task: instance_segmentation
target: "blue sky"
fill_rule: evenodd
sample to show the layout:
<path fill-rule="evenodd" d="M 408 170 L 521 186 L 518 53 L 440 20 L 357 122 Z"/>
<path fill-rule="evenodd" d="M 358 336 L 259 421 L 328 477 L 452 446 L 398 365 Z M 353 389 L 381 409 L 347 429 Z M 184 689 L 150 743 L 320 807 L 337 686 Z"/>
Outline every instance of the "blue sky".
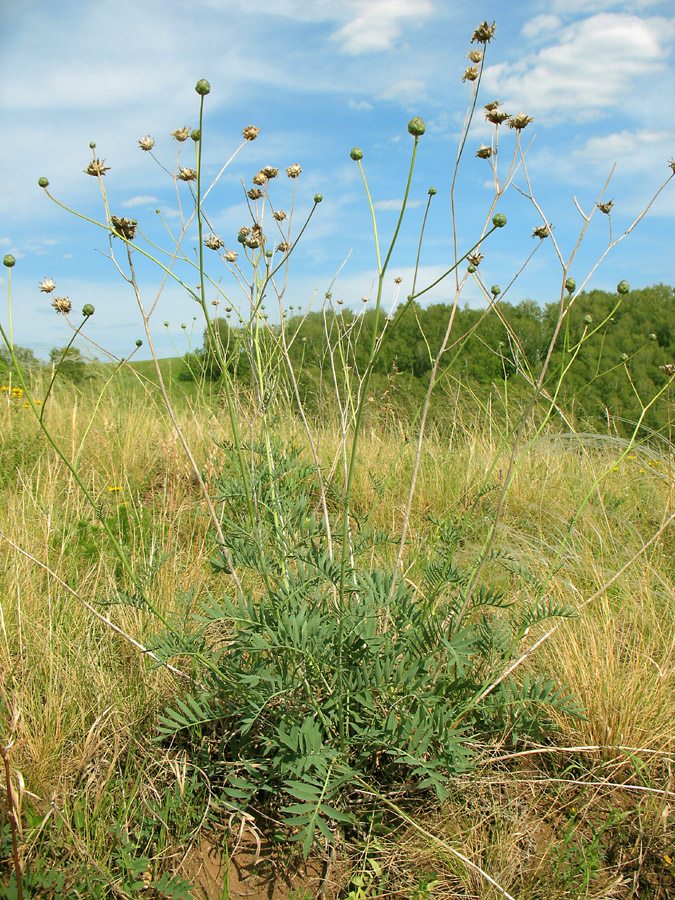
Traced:
<path fill-rule="evenodd" d="M 489 163 L 474 157 L 477 148 L 492 137 L 481 106 L 499 97 L 505 110 L 535 117 L 522 136 L 533 193 L 565 256 L 571 252 L 583 223 L 575 204 L 590 213 L 614 163 L 616 167 L 604 199 L 613 198 L 613 237 L 622 234 L 669 175 L 668 160 L 675 155 L 674 78 L 675 11 L 673 1 L 533 0 L 471 4 L 446 0 L 260 0 L 252 5 L 220 0 L 127 0 L 95 4 L 69 0 L 3 0 L 3 28 L 0 37 L 0 107 L 6 138 L 0 145 L 0 254 L 13 253 L 18 261 L 12 275 L 14 341 L 46 358 L 51 347 L 63 344 L 72 333 L 37 285 L 45 276 L 57 281 L 56 295 L 70 297 L 76 322 L 84 302 L 97 306 L 86 333 L 117 355 L 128 355 L 143 333 L 134 296 L 105 254 L 110 250 L 105 233 L 53 205 L 36 184 L 44 174 L 56 199 L 101 222 L 104 216 L 97 180 L 82 173 L 91 159 L 90 140 L 111 169 L 104 178 L 112 213 L 136 218 L 144 232 L 170 246 L 155 208 L 170 228 L 179 227 L 175 184 L 137 144 L 148 133 L 156 140 L 155 155 L 173 173 L 178 145 L 169 132 L 199 122 L 195 81 L 207 77 L 212 87 L 205 104 L 203 170 L 212 178 L 241 141 L 241 128 L 252 123 L 262 130 L 256 141 L 245 145 L 210 194 L 205 207 L 218 235 L 235 250 L 237 228 L 250 223 L 243 188 L 263 165 L 278 166 L 282 175 L 269 186 L 277 208 L 288 209 L 293 183 L 283 174 L 287 165 L 300 164 L 294 220 L 296 230 L 318 191 L 324 198 L 292 258 L 285 304 L 318 309 L 328 287 L 348 308 L 361 309 L 376 276 L 370 216 L 357 165 L 348 158 L 351 147 L 361 146 L 383 244 L 394 228 L 413 143 L 405 127 L 413 114 L 425 119 L 406 220 L 384 295 L 388 307 L 409 293 L 417 239 L 429 186 L 436 186 L 421 260 L 422 278 L 434 279 L 452 260 L 450 188 L 458 141 L 473 85 L 462 81 L 473 31 L 483 20 L 496 21 L 496 35 L 487 48 L 477 113 L 458 174 L 456 196 L 459 247 L 466 248 L 480 234 L 495 193 Z M 589 278 L 588 288 L 612 289 L 624 277 L 636 288 L 659 282 L 674 284 L 675 186 L 670 183 L 633 234 L 613 250 Z M 542 217 L 516 188 L 527 189 L 523 169 L 498 205 L 509 224 L 491 237 L 480 269 L 486 284 L 508 285 L 538 242 L 530 236 Z M 179 285 L 164 288 L 151 321 L 158 354 L 184 352 L 188 332 L 201 345 L 200 309 Z M 561 270 L 551 240 L 546 240 L 506 293 L 506 300 L 549 302 L 560 296 Z M 608 244 L 608 219 L 596 210 L 571 273 L 581 284 Z M 226 266 L 211 251 L 208 269 L 238 308 L 247 301 Z M 138 261 L 143 298 L 150 306 L 160 286 L 161 274 Z M 507 168 L 516 133 L 502 126 L 499 141 L 500 172 Z M 426 296 L 428 301 L 453 300 L 456 282 L 449 279 Z M 461 303 L 485 304 L 471 278 L 461 293 Z M 194 166 L 194 144 L 181 144 L 181 165 Z M 192 253 L 196 229 L 188 228 L 183 247 Z M 180 184 L 181 200 L 189 205 L 188 185 Z M 1 270 L 0 287 L 6 298 L 6 269 Z"/>

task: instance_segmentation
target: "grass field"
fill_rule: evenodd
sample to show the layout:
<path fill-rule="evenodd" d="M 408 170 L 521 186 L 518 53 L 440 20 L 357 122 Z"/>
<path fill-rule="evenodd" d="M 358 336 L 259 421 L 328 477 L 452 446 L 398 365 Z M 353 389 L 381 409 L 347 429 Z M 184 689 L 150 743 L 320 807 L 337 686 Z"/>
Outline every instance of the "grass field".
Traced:
<path fill-rule="evenodd" d="M 307 862 L 264 815 L 235 816 L 207 777 L 198 746 L 160 738 L 157 718 L 182 688 L 182 681 L 148 657 L 158 630 L 148 611 L 118 600 L 126 577 L 100 522 L 105 517 L 136 571 L 146 572 L 154 604 L 166 616 L 184 614 L 186 591 L 197 601 L 224 593 L 228 579 L 208 564 L 217 549 L 198 485 L 154 389 L 126 378 L 112 383 L 99 401 L 84 391 L 58 387 L 45 412 L 51 432 L 97 503 L 98 512 L 87 503 L 67 467 L 45 440 L 21 399 L 3 395 L 0 436 L 0 710 L 19 830 L 17 841 L 26 897 L 195 897 L 494 898 L 667 898 L 675 895 L 672 768 L 675 751 L 675 667 L 674 534 L 667 528 L 649 543 L 672 512 L 673 458 L 668 444 L 627 448 L 618 437 L 545 432 L 521 451 L 514 483 L 507 495 L 495 542 L 505 559 L 490 566 L 490 578 L 516 607 L 527 607 L 537 584 L 548 577 L 547 597 L 576 607 L 579 616 L 535 624 L 525 639 L 526 648 L 553 627 L 555 631 L 517 670 L 518 679 L 549 672 L 583 705 L 584 719 L 553 713 L 548 730 L 521 734 L 512 721 L 476 746 L 473 766 L 453 779 L 447 799 L 392 784 L 383 802 L 360 796 L 362 812 L 331 849 L 314 848 Z M 425 438 L 408 534 L 409 553 L 434 542 L 439 519 L 451 520 L 461 533 L 456 560 L 469 565 L 479 552 L 494 514 L 507 460 L 499 461 L 499 434 L 467 400 L 455 412 L 454 428 Z M 399 532 L 415 448 L 389 412 L 364 430 L 353 494 L 355 520 Z M 214 493 L 224 456 L 219 444 L 231 438 L 221 402 L 185 396 L 176 385 L 176 414 L 209 490 Z M 340 484 L 337 429 L 328 422 L 315 429 L 316 449 L 328 483 Z M 7 803 L 3 802 L 0 896 L 17 897 Z M 307 447 L 300 421 L 280 411 L 273 430 L 281 446 Z M 171 661 L 189 676 L 192 662 L 186 657 Z M 412 562 L 405 575 L 413 586 L 421 576 Z M 375 552 L 392 561 L 387 544 Z M 458 854 L 492 877 L 492 884 Z M 498 630 L 498 610 L 489 621 Z"/>

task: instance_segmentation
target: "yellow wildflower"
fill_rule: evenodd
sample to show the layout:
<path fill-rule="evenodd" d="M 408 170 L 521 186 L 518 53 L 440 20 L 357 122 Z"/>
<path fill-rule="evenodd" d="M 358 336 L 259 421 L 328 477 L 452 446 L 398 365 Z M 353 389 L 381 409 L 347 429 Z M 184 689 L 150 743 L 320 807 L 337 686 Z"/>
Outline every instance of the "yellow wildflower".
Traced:
<path fill-rule="evenodd" d="M 23 397 L 23 390 L 21 387 L 15 386 L 17 387 L 13 387 L 11 391 L 12 397 L 19 399 L 22 395 Z"/>
<path fill-rule="evenodd" d="M 120 486 L 110 486 L 106 489 L 110 492 L 121 492 L 124 488 Z"/>

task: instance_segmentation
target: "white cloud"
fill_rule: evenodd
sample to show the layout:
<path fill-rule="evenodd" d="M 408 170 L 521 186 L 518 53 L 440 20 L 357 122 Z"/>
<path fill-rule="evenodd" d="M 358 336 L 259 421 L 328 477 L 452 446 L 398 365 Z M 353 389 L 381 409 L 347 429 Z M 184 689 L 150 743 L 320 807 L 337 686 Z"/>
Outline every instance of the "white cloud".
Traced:
<path fill-rule="evenodd" d="M 414 24 L 434 11 L 434 7 L 429 0 L 357 0 L 352 4 L 357 11 L 357 15 L 333 35 L 342 45 L 343 52 L 353 55 L 387 50 L 391 48 L 406 24 Z"/>
<path fill-rule="evenodd" d="M 528 38 L 532 39 L 553 32 L 561 26 L 561 20 L 558 16 L 550 14 L 541 14 L 526 22 L 521 29 L 523 35 Z"/>
<path fill-rule="evenodd" d="M 393 82 L 381 92 L 380 99 L 390 100 L 405 104 L 415 103 L 426 97 L 427 87 L 426 82 L 420 79 L 414 78 L 404 78 Z"/>
<path fill-rule="evenodd" d="M 400 211 L 402 204 L 402 198 L 397 199 L 376 201 L 374 204 L 375 209 L 385 211 L 393 210 Z M 418 200 L 409 200 L 407 204 L 407 208 L 414 208 L 421 205 L 422 201 Z"/>
<path fill-rule="evenodd" d="M 675 132 L 663 130 L 659 131 L 625 131 L 589 138 L 584 145 L 572 154 L 575 159 L 587 164 L 607 167 L 616 161 L 619 171 L 659 171 L 666 175 L 666 162 L 675 144 Z"/>
<path fill-rule="evenodd" d="M 148 195 L 137 195 L 121 203 L 121 207 L 128 208 L 158 203 L 158 199 L 156 197 Z"/>
<path fill-rule="evenodd" d="M 639 81 L 651 77 L 653 84 L 663 71 L 667 45 L 675 36 L 675 21 L 662 18 L 642 18 L 622 13 L 601 13 L 566 26 L 558 35 L 558 42 L 530 56 L 524 54 L 517 63 L 503 63 L 487 68 L 484 77 L 485 88 L 506 98 L 510 104 L 549 120 L 565 115 L 580 120 L 613 112 L 618 104 L 641 89 Z"/>
<path fill-rule="evenodd" d="M 372 104 L 367 101 L 363 100 L 358 100 L 350 99 L 348 105 L 350 109 L 359 110 L 368 110 L 372 109 Z"/>

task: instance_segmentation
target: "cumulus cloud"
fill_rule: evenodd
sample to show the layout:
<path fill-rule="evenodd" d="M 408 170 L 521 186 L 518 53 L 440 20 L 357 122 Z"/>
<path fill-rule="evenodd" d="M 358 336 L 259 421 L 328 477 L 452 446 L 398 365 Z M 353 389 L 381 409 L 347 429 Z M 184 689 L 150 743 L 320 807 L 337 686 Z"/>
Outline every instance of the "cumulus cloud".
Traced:
<path fill-rule="evenodd" d="M 522 34 L 526 37 L 530 39 L 545 35 L 554 31 L 560 27 L 562 23 L 560 18 L 556 15 L 550 14 L 541 14 L 526 22 L 522 28 Z"/>
<path fill-rule="evenodd" d="M 387 50 L 391 48 L 403 29 L 411 20 L 416 21 L 428 16 L 433 12 L 434 8 L 429 0 L 360 0 L 352 4 L 357 14 L 354 18 L 336 32 L 334 36 L 341 44 L 344 52 L 354 55 Z"/>
<path fill-rule="evenodd" d="M 137 195 L 119 204 L 124 208 L 129 208 L 151 204 L 157 204 L 158 200 L 156 197 L 147 195 Z"/>
<path fill-rule="evenodd" d="M 573 153 L 573 158 L 593 166 L 597 165 L 602 166 L 616 162 L 619 169 L 624 172 L 647 171 L 659 172 L 665 176 L 667 160 L 675 143 L 675 132 L 666 130 L 654 131 L 647 130 L 633 131 L 625 130 L 606 135 L 590 137 L 584 145 Z"/>
<path fill-rule="evenodd" d="M 625 96 L 634 93 L 638 79 L 655 78 L 663 72 L 663 60 L 667 53 L 667 46 L 675 36 L 675 22 L 659 17 L 643 18 L 622 13 L 601 13 L 569 24 L 557 34 L 558 42 L 530 55 L 524 54 L 516 63 L 503 63 L 487 68 L 484 77 L 484 85 L 517 106 L 543 119 L 564 116 L 582 120 L 602 115 L 619 104 Z"/>

